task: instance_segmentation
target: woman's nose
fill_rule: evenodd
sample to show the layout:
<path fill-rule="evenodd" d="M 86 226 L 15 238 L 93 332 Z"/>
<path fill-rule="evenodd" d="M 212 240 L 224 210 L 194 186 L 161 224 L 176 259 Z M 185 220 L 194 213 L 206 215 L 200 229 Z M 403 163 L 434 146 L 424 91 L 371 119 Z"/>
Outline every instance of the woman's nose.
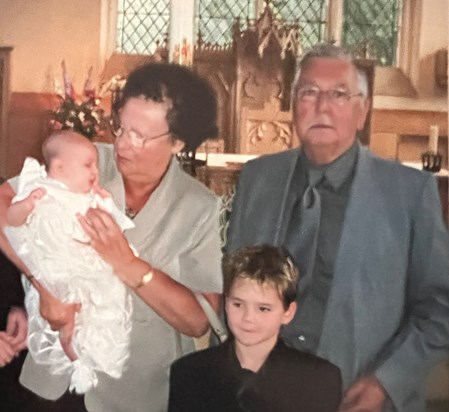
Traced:
<path fill-rule="evenodd" d="M 126 132 L 122 132 L 124 133 L 119 137 L 116 138 L 114 143 L 116 148 L 119 149 L 124 150 L 128 149 L 131 145 L 131 143 L 128 135 Z"/>

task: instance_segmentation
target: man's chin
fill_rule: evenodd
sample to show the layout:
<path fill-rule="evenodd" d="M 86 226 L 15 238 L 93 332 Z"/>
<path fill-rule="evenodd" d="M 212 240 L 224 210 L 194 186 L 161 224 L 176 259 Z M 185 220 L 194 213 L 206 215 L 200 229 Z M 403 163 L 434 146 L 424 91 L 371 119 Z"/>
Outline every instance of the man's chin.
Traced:
<path fill-rule="evenodd" d="M 324 148 L 334 146 L 338 144 L 338 140 L 335 134 L 330 134 L 324 133 L 326 134 L 322 134 L 310 136 L 305 140 L 304 139 L 303 144 L 308 146 L 309 147 L 319 148 L 322 147 Z"/>

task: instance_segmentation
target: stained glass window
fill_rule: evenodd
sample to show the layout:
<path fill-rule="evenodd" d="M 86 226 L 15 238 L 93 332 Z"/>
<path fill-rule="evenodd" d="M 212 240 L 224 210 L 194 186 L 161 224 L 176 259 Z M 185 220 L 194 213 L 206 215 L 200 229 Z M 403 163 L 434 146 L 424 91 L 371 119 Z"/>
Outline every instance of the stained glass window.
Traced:
<path fill-rule="evenodd" d="M 344 24 L 342 36 L 342 43 L 351 48 L 356 49 L 363 54 L 376 59 L 380 65 L 389 66 L 394 64 L 396 55 L 396 50 L 399 26 L 399 19 L 402 2 L 399 0 L 344 0 Z"/>
<path fill-rule="evenodd" d="M 165 38 L 168 34 L 170 15 L 170 0 L 118 0 L 118 6 L 116 40 L 117 50 L 123 53 L 132 54 L 152 54 L 156 49 L 158 44 L 162 44 Z"/>
<path fill-rule="evenodd" d="M 302 48 L 305 49 L 327 39 L 326 33 L 328 25 L 327 17 L 329 4 L 336 2 L 343 7 L 343 25 L 341 33 L 341 43 L 355 50 L 358 55 L 362 54 L 375 59 L 382 65 L 391 65 L 395 63 L 402 4 L 402 0 L 270 0 L 270 6 L 276 18 L 298 26 Z M 162 44 L 168 35 L 170 18 L 170 0 L 118 0 L 117 31 L 117 50 L 124 53 L 150 54 L 154 52 L 158 44 Z M 257 18 L 262 13 L 260 8 L 265 2 L 254 0 L 196 0 L 192 14 L 196 19 L 196 32 L 201 34 L 203 42 L 224 45 L 232 40 L 232 28 L 237 18 L 239 18 L 242 30 L 246 29 L 246 22 Z"/>
<path fill-rule="evenodd" d="M 198 32 L 201 33 L 202 40 L 206 43 L 220 44 L 221 45 L 228 43 L 232 40 L 232 27 L 238 17 L 243 28 L 247 19 L 255 19 L 255 5 L 254 0 L 198 0 L 197 23 Z"/>
<path fill-rule="evenodd" d="M 317 43 L 325 40 L 326 19 L 327 5 L 325 0 L 273 0 L 272 4 L 275 17 L 291 23 L 297 23 L 300 30 L 300 37 L 302 46 L 304 49 L 312 46 Z"/>

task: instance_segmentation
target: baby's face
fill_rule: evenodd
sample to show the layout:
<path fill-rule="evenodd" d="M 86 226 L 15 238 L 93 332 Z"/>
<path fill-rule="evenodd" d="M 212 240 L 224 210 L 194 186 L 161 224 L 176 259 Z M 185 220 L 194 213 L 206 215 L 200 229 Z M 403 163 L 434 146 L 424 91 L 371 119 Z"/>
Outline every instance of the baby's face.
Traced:
<path fill-rule="evenodd" d="M 63 166 L 60 180 L 63 181 L 72 192 L 79 193 L 87 193 L 91 191 L 94 186 L 98 184 L 98 157 L 97 152 L 94 146 L 90 144 L 84 144 L 82 145 L 70 145 L 70 149 L 63 154 Z"/>

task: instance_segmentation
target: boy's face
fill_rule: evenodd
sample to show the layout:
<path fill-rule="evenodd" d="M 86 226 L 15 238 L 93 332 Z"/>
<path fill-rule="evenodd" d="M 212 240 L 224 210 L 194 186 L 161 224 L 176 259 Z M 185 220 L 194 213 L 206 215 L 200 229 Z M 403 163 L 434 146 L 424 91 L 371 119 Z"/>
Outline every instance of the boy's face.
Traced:
<path fill-rule="evenodd" d="M 283 303 L 275 287 L 270 284 L 260 284 L 256 281 L 244 278 L 237 278 L 234 283 L 226 299 L 226 311 L 229 327 L 237 342 L 242 345 L 250 347 L 263 346 L 267 345 L 272 347 L 275 343 L 281 326 L 290 322 L 294 315 L 296 310 L 296 304 L 292 303 L 289 308 L 285 310 Z"/>

